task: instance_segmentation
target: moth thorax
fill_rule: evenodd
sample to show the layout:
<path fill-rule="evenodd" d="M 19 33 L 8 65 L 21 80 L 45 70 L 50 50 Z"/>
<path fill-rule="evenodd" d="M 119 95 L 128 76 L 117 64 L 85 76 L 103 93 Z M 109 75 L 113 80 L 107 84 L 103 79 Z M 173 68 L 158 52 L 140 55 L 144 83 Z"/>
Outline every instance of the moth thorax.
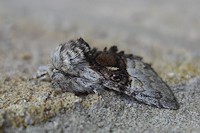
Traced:
<path fill-rule="evenodd" d="M 112 54 L 104 53 L 102 53 L 98 55 L 96 59 L 96 61 L 99 65 L 104 66 L 116 66 L 117 64 L 116 57 Z"/>

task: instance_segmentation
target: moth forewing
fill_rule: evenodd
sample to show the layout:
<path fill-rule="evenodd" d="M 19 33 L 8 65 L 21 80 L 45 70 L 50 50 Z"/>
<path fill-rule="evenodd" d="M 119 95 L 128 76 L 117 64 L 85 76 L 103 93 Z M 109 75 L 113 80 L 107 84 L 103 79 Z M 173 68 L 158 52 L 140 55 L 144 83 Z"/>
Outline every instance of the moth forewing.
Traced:
<path fill-rule="evenodd" d="M 165 83 L 151 67 L 150 65 L 145 63 L 140 60 L 135 59 L 127 58 L 127 71 L 130 76 L 131 82 L 130 87 L 127 93 L 127 95 L 131 95 L 133 97 L 137 100 L 147 104 L 150 105 L 157 106 L 155 107 L 161 108 L 178 109 L 179 107 L 175 97 L 169 86 Z"/>

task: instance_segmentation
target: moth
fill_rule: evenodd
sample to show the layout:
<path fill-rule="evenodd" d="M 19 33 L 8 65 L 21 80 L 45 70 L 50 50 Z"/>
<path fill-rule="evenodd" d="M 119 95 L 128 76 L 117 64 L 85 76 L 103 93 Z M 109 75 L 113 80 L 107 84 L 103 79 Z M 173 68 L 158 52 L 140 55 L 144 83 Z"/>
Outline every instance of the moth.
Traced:
<path fill-rule="evenodd" d="M 51 57 L 51 63 L 38 69 L 36 77 L 42 80 L 46 80 L 51 81 L 54 87 L 59 87 L 64 91 L 76 93 L 88 93 L 97 92 L 103 90 L 106 88 L 122 93 L 126 94 L 128 96 L 132 97 L 138 101 L 146 104 L 160 108 L 173 109 L 178 109 L 179 106 L 175 97 L 169 86 L 162 80 L 149 64 L 143 62 L 141 57 L 130 54 L 125 54 L 124 51 L 118 51 L 117 47 L 115 46 L 110 47 L 109 49 L 105 48 L 102 51 L 95 48 L 91 48 L 88 43 L 81 38 L 75 40 L 71 40 L 66 43 L 59 45 L 53 53 Z"/>

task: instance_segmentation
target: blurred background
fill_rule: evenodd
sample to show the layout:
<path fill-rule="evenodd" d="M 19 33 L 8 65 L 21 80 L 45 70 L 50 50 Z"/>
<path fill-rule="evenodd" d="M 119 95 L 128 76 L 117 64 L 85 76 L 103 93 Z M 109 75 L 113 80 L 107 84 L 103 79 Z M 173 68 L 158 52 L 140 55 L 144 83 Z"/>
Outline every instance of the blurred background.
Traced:
<path fill-rule="evenodd" d="M 94 0 L 56 0 L 52 1 L 48 0 L 0 0 L 0 133 L 3 126 L 8 129 L 5 125 L 9 126 L 13 125 L 34 128 L 28 132 L 38 132 L 31 124 L 39 124 L 40 130 L 46 132 L 55 129 L 55 132 L 63 131 L 57 129 L 69 129 L 69 131 L 84 132 L 83 129 L 99 132 L 103 129 L 109 132 L 113 131 L 126 130 L 141 132 L 190 132 L 194 131 L 199 132 L 200 127 L 199 112 L 200 92 L 199 88 L 200 84 L 200 12 L 200 0 L 194 0 L 100 0 L 102 1 Z M 131 102 L 131 107 L 120 97 L 114 93 L 109 92 L 107 102 L 99 99 L 97 95 L 89 95 L 82 101 L 76 96 L 70 93 L 57 94 L 52 92 L 52 88 L 49 83 L 44 82 L 40 83 L 35 86 L 29 80 L 36 71 L 39 66 L 50 63 L 50 54 L 59 44 L 81 37 L 93 47 L 101 49 L 113 45 L 117 45 L 119 49 L 137 55 L 142 56 L 145 62 L 151 63 L 155 70 L 172 89 L 180 104 L 180 109 L 176 111 L 158 109 Z M 63 116 L 57 117 L 60 112 L 64 113 Z M 79 105 L 80 105 L 87 108 L 79 108 Z M 20 131 L 26 128 L 20 128 L 19 133 Z M 9 132 L 14 132 L 17 130 L 12 130 Z"/>
<path fill-rule="evenodd" d="M 194 58 L 199 58 L 200 54 L 200 18 L 199 9 L 200 1 L 196 0 L 173 0 L 169 1 L 149 0 L 123 0 L 125 1 L 117 0 L 102 1 L 92 0 L 87 1 L 79 0 L 74 1 L 66 0 L 59 0 L 55 1 L 43 0 L 36 0 L 32 1 L 22 0 L 15 1 L 11 0 L 2 0 L 0 3 L 0 56 L 1 64 L 1 72 L 25 71 L 29 73 L 34 68 L 44 63 L 48 62 L 49 56 L 58 44 L 65 42 L 71 39 L 82 37 L 91 45 L 102 49 L 105 46 L 118 45 L 119 47 L 127 52 L 139 55 L 144 56 L 146 61 L 150 62 L 154 62 L 156 58 L 170 62 L 183 62 L 189 54 L 189 59 Z"/>

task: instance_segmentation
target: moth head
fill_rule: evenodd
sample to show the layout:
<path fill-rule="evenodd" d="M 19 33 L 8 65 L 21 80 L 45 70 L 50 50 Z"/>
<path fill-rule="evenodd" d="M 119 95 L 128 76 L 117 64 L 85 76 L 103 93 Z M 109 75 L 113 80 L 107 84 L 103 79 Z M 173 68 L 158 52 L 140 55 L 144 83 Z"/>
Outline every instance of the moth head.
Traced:
<path fill-rule="evenodd" d="M 59 70 L 65 71 L 69 71 L 76 67 L 78 65 L 86 63 L 85 56 L 85 55 L 90 49 L 89 45 L 81 38 L 79 39 L 75 40 L 77 41 L 72 40 L 66 43 L 62 44 L 59 45 L 56 49 L 52 55 L 52 63 L 55 68 Z"/>

